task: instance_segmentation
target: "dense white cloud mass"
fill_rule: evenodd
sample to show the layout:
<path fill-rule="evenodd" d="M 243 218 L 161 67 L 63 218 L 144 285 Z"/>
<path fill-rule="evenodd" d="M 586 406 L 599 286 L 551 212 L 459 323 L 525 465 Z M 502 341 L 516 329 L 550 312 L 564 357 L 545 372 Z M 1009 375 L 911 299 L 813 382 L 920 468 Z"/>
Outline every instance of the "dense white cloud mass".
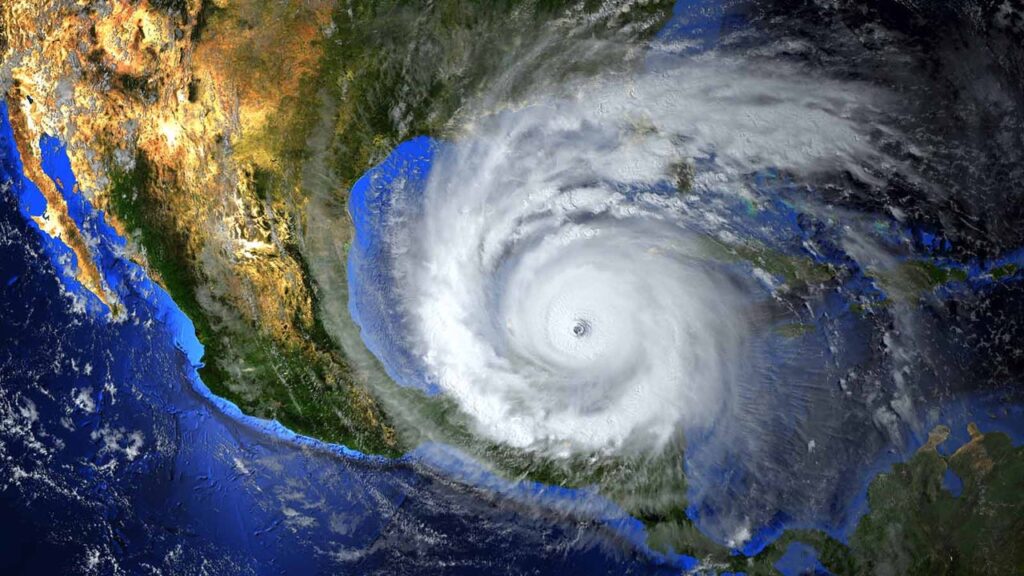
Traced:
<path fill-rule="evenodd" d="M 425 367 L 427 378 L 457 400 L 484 436 L 518 447 L 555 453 L 619 449 L 628 444 L 658 448 L 680 430 L 699 430 L 736 413 L 738 399 L 759 382 L 739 376 L 754 367 L 745 342 L 757 317 L 753 303 L 768 298 L 772 281 L 764 274 L 737 275 L 705 254 L 709 239 L 729 240 L 732 215 L 714 200 L 720 194 L 747 194 L 751 174 L 772 167 L 798 178 L 841 169 L 860 174 L 862 166 L 887 162 L 868 137 L 882 128 L 874 116 L 886 97 L 865 85 L 822 78 L 790 64 L 708 55 L 659 63 L 642 74 L 613 76 L 580 84 L 558 96 L 534 96 L 521 108 L 480 117 L 435 159 L 424 195 L 404 207 L 400 194 L 391 215 L 393 275 L 405 316 L 403 340 Z"/>

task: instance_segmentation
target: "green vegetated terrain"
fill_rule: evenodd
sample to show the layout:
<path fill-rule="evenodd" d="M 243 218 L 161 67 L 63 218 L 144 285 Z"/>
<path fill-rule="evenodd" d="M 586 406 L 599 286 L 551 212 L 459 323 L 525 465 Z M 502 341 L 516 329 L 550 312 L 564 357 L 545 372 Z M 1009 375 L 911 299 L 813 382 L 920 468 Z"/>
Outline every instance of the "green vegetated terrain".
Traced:
<path fill-rule="evenodd" d="M 816 549 L 822 564 L 836 575 L 859 575 L 892 574 L 925 576 L 962 574 L 976 575 L 1024 573 L 1024 500 L 1020 496 L 1024 483 L 1024 447 L 1014 447 L 1009 437 L 1001 433 L 984 434 L 972 423 L 969 428 L 971 439 L 949 456 L 943 456 L 937 449 L 949 436 L 950 430 L 942 425 L 933 430 L 928 441 L 908 462 L 896 464 L 873 480 L 868 487 L 868 512 L 859 521 L 847 546 L 818 531 L 788 531 L 755 558 L 732 562 L 730 569 L 742 570 L 750 574 L 776 574 L 772 564 L 782 557 L 791 542 L 802 542 Z M 955 495 L 944 486 L 944 478 L 952 473 L 962 484 L 961 494 Z"/>
<path fill-rule="evenodd" d="M 155 184 L 146 157 L 139 154 L 131 170 L 119 169 L 111 162 L 109 207 L 145 251 L 147 262 L 177 304 L 193 322 L 197 335 L 204 347 L 204 365 L 199 371 L 204 383 L 215 393 L 231 400 L 249 413 L 274 418 L 292 428 L 312 436 L 358 446 L 368 452 L 395 456 L 401 453 L 365 414 L 365 401 L 322 327 L 315 321 L 302 335 L 324 351 L 320 357 L 311 357 L 307 351 L 279 343 L 256 327 L 246 331 L 224 324 L 200 305 L 196 295 L 204 279 L 186 249 L 187 241 L 173 224 L 174 217 L 165 206 L 153 198 Z M 231 385 L 244 369 L 246 381 L 256 381 L 258 393 L 247 397 L 234 392 Z"/>

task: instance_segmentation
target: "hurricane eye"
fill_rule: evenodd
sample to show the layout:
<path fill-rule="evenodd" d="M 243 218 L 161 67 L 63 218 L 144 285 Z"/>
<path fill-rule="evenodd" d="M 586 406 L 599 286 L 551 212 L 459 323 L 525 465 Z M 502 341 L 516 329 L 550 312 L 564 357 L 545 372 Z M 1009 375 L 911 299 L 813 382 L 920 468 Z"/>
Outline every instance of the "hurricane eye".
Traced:
<path fill-rule="evenodd" d="M 591 331 L 591 327 L 589 322 L 582 319 L 578 319 L 574 324 L 572 328 L 573 335 L 579 338 L 587 336 Z"/>

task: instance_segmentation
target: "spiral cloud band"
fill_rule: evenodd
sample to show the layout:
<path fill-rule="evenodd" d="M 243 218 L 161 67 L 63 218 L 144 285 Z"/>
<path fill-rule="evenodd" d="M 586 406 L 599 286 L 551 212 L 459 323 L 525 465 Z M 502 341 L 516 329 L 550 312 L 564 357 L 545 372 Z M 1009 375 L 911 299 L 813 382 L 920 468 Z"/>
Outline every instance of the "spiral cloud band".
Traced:
<path fill-rule="evenodd" d="M 477 117 L 454 142 L 435 145 L 425 182 L 390 181 L 386 201 L 376 200 L 381 255 L 376 288 L 366 278 L 356 278 L 354 293 L 379 292 L 377 302 L 394 317 L 367 340 L 400 383 L 431 387 L 455 399 L 480 434 L 502 444 L 559 455 L 630 448 L 657 449 L 680 431 L 699 431 L 731 416 L 758 385 L 754 343 L 781 280 L 760 269 L 714 259 L 713 248 L 759 232 L 734 209 L 737 200 L 756 197 L 755 176 L 770 168 L 800 179 L 839 169 L 858 174 L 867 163 L 885 163 L 884 155 L 870 144 L 870 133 L 881 129 L 873 116 L 884 95 L 864 85 L 827 79 L 778 61 L 752 62 L 710 54 L 692 58 L 663 60 L 642 73 L 580 83 L 561 94 L 535 95 L 523 107 Z"/>

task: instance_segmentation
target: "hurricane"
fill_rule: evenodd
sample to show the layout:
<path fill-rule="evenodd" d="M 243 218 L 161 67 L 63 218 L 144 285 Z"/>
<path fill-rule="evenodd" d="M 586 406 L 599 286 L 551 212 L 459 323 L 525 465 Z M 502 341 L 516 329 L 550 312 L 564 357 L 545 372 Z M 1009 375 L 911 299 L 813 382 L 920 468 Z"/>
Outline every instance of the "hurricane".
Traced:
<path fill-rule="evenodd" d="M 968 274 L 931 249 L 949 242 L 914 224 L 900 205 L 878 200 L 900 191 L 920 197 L 918 220 L 927 221 L 927 208 L 948 200 L 948 155 L 984 154 L 975 147 L 934 137 L 947 128 L 924 104 L 929 78 L 916 76 L 914 59 L 880 60 L 915 90 L 897 92 L 884 82 L 866 80 L 857 67 L 880 67 L 876 56 L 840 66 L 806 57 L 807 48 L 775 30 L 773 42 L 751 42 L 749 31 L 725 37 L 713 50 L 670 39 L 655 41 L 627 67 L 553 82 L 531 75 L 525 88 L 482 96 L 462 114 L 447 138 L 408 141 L 355 186 L 350 206 L 358 234 L 349 255 L 350 309 L 366 344 L 397 383 L 452 400 L 473 436 L 546 461 L 659 457 L 685 451 L 688 499 L 702 529 L 721 541 L 738 547 L 773 518 L 842 523 L 847 511 L 833 500 L 858 484 L 863 470 L 883 449 L 923 433 L 948 400 L 965 388 L 970 361 L 956 371 L 939 365 L 957 344 L 934 335 L 946 320 L 934 313 L 945 305 L 934 285 Z M 970 236 L 950 224 L 944 237 L 966 242 Z M 587 58 L 619 51 L 587 46 Z M 848 450 L 849 438 L 859 438 L 859 450 Z M 499 86 L 515 85 L 516 78 L 493 82 Z"/>
<path fill-rule="evenodd" d="M 420 364 L 417 374 L 458 401 L 482 435 L 516 447 L 557 453 L 661 448 L 680 429 L 702 430 L 721 418 L 732 418 L 758 385 L 755 339 L 773 316 L 773 296 L 783 283 L 755 265 L 744 270 L 713 255 L 739 237 L 731 203 L 756 196 L 754 176 L 763 170 L 776 169 L 797 178 L 840 169 L 857 170 L 886 158 L 870 141 L 876 108 L 886 95 L 855 83 L 832 81 L 790 66 L 757 64 L 734 57 L 708 55 L 660 64 L 655 72 L 580 83 L 566 95 L 538 97 L 522 106 L 477 119 L 456 141 L 441 145 L 423 190 L 407 195 L 395 188 L 386 222 L 391 286 L 402 317 L 392 337 Z"/>

